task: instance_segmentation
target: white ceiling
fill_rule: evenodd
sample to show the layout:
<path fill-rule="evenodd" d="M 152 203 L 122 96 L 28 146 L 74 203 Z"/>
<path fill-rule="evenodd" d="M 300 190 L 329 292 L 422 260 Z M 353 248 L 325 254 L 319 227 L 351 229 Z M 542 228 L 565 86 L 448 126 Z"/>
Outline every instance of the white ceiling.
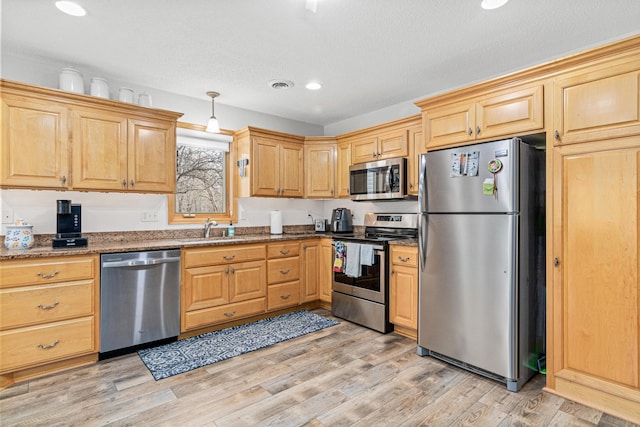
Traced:
<path fill-rule="evenodd" d="M 207 100 L 206 91 L 215 90 L 222 94 L 215 102 L 319 125 L 326 125 L 373 111 L 507 73 L 640 32 L 640 0 L 512 0 L 500 9 L 489 11 L 481 9 L 479 0 L 318 0 L 317 14 L 306 10 L 304 0 L 77 0 L 89 11 L 85 18 L 74 18 L 61 13 L 53 6 L 54 0 L 1 0 L 2 48 L 12 53 L 65 62 L 80 68 L 86 66 L 103 71 L 105 76 L 178 94 Z M 276 91 L 267 84 L 274 79 L 290 79 L 296 85 L 287 91 Z M 319 91 L 309 91 L 303 87 L 310 80 L 318 80 L 325 86 Z"/>

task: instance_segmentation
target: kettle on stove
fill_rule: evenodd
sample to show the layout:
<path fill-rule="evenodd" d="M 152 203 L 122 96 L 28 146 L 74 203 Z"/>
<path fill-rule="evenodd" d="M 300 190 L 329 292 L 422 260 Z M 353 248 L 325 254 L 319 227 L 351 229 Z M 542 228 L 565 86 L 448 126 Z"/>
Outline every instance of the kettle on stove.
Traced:
<path fill-rule="evenodd" d="M 331 222 L 331 231 L 338 233 L 344 233 L 353 232 L 353 226 L 352 215 L 350 210 L 346 208 L 335 208 L 332 213 Z"/>

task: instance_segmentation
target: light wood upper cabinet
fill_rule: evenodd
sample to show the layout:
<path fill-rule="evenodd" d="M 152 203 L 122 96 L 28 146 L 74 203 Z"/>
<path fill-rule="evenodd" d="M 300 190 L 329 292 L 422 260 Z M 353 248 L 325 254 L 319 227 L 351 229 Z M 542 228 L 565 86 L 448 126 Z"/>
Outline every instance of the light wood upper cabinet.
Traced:
<path fill-rule="evenodd" d="M 176 150 L 175 123 L 166 121 L 143 119 L 128 119 L 128 185 L 129 190 L 149 192 L 175 192 Z"/>
<path fill-rule="evenodd" d="M 0 183 L 1 187 L 35 187 L 61 189 L 68 188 L 70 178 L 69 155 L 70 145 L 67 125 L 68 115 L 67 108 L 55 102 L 19 95 L 2 93 L 2 135 Z"/>
<path fill-rule="evenodd" d="M 336 145 L 335 138 L 309 138 L 305 139 L 304 154 L 305 198 L 332 198 L 335 194 L 336 170 Z"/>
<path fill-rule="evenodd" d="M 2 80 L 2 173 L 0 183 L 2 187 L 13 187 L 170 193 L 175 191 L 175 122 L 182 114 L 156 109 L 151 109 L 95 97 L 75 94 Z"/>
<path fill-rule="evenodd" d="M 637 62 L 627 62 L 610 64 L 597 66 L 579 74 L 573 74 L 556 80 L 554 86 L 554 132 L 555 144 L 565 144 L 632 135 L 640 133 L 640 73 Z"/>
<path fill-rule="evenodd" d="M 543 84 L 537 84 L 526 87 L 510 89 L 479 96 L 471 99 L 441 106 L 435 106 L 429 107 L 423 111 L 423 119 L 427 149 L 431 149 L 452 146 L 483 139 L 514 135 L 537 130 L 542 130 L 544 126 L 543 107 Z"/>
<path fill-rule="evenodd" d="M 397 157 L 406 157 L 408 153 L 408 137 L 406 129 L 401 128 L 364 137 L 351 142 L 352 152 L 352 163 L 355 164 Z"/>
<path fill-rule="evenodd" d="M 122 115 L 101 111 L 79 110 L 72 111 L 74 140 L 73 149 L 73 173 L 72 187 L 86 189 L 109 190 L 124 190 L 128 189 L 127 168 L 128 159 L 127 142 L 127 117 Z"/>
<path fill-rule="evenodd" d="M 337 144 L 337 155 L 336 178 L 336 185 L 337 191 L 336 196 L 341 198 L 350 196 L 349 185 L 350 187 L 350 181 L 349 168 L 352 164 L 351 157 L 352 152 L 350 143 L 343 143 L 345 142 Z"/>
<path fill-rule="evenodd" d="M 302 137 L 248 127 L 235 132 L 237 156 L 238 160 L 247 159 L 249 163 L 244 176 L 239 176 L 237 181 L 239 197 L 263 196 L 272 197 L 304 197 L 304 179 L 303 166 L 304 146 Z"/>

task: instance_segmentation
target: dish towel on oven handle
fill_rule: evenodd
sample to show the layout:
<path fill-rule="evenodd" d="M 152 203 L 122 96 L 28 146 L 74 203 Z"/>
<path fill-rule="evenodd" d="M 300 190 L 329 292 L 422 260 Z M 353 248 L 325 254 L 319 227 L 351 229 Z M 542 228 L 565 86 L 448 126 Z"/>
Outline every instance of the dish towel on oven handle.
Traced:
<path fill-rule="evenodd" d="M 357 278 L 361 276 L 361 268 L 360 257 L 361 245 L 357 243 L 346 243 L 346 262 L 345 273 L 347 276 Z"/>
<path fill-rule="evenodd" d="M 345 243 L 341 241 L 336 241 L 335 244 L 334 260 L 333 267 L 333 272 L 344 273 L 345 265 L 345 251 L 346 253 Z"/>
<path fill-rule="evenodd" d="M 375 258 L 373 245 L 367 244 L 361 244 L 360 253 L 360 261 L 361 265 L 370 266 L 374 265 Z"/>

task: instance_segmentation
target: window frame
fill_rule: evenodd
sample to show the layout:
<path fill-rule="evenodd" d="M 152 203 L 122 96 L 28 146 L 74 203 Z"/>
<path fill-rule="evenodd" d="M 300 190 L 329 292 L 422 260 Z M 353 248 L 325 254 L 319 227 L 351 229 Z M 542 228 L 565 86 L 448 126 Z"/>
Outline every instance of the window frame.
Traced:
<path fill-rule="evenodd" d="M 217 213 L 206 213 L 194 214 L 188 215 L 175 213 L 175 192 L 168 195 L 167 199 L 168 219 L 168 224 L 201 224 L 209 218 L 219 223 L 237 222 L 237 199 L 235 170 L 236 158 L 236 147 L 234 133 L 227 130 L 221 130 L 221 134 L 234 137 L 233 141 L 229 143 L 229 150 L 226 154 L 225 158 L 227 163 L 226 167 L 227 175 L 225 192 L 227 199 L 226 207 L 227 211 L 223 214 Z M 178 122 L 176 126 L 180 128 L 205 132 L 206 126 L 182 122 Z M 177 181 L 177 171 L 174 169 L 174 181 Z M 175 154 L 177 157 L 177 151 L 178 139 L 176 135 L 176 147 Z"/>

